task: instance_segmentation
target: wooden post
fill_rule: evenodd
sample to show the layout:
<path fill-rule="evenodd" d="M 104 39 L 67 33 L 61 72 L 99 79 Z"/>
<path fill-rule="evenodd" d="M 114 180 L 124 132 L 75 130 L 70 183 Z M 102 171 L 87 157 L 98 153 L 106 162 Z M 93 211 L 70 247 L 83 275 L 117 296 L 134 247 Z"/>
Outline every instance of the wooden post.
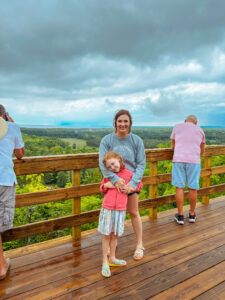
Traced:
<path fill-rule="evenodd" d="M 77 198 L 73 198 L 72 203 L 72 214 L 79 214 L 81 211 L 81 198 L 79 197 Z M 80 186 L 80 170 L 73 170 L 72 173 L 72 185 L 75 186 Z M 81 226 L 74 226 L 76 227 L 72 227 L 72 238 L 75 240 L 77 240 L 81 238 Z"/>
<path fill-rule="evenodd" d="M 203 168 L 211 168 L 211 157 L 204 157 Z M 208 176 L 203 177 L 203 188 L 205 187 L 209 187 L 210 185 L 210 175 Z M 202 204 L 208 205 L 209 203 L 209 199 L 210 199 L 209 195 L 205 196 L 202 196 Z"/>
<path fill-rule="evenodd" d="M 158 198 L 157 197 L 158 190 L 158 186 L 157 184 L 153 184 L 148 187 L 150 188 L 149 195 L 150 199 Z M 158 170 L 157 161 L 155 162 L 150 162 L 150 176 L 157 175 L 158 175 Z M 157 207 L 154 207 L 149 209 L 149 217 L 152 218 L 157 218 Z"/>

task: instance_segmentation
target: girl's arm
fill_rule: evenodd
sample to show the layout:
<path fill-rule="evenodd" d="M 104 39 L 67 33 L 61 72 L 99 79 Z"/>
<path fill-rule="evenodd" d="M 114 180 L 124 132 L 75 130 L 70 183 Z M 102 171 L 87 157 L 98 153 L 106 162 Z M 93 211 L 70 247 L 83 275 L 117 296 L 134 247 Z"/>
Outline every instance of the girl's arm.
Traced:
<path fill-rule="evenodd" d="M 115 185 L 113 185 L 109 180 L 108 182 L 104 184 L 104 189 L 111 189 L 116 188 Z"/>
<path fill-rule="evenodd" d="M 105 194 L 106 193 L 108 189 L 112 188 L 116 188 L 115 187 L 108 179 L 104 178 L 103 179 L 100 185 L 100 192 Z"/>

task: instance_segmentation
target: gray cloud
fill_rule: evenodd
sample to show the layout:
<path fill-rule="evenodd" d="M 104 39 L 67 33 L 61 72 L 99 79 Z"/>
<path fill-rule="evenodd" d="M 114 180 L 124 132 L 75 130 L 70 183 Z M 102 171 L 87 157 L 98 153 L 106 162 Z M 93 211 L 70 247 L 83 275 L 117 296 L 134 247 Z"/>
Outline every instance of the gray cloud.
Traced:
<path fill-rule="evenodd" d="M 201 84 L 210 84 L 214 82 L 224 85 L 225 65 L 225 20 L 224 16 L 225 2 L 221 0 L 191 0 L 187 1 L 173 0 L 127 0 L 120 2 L 116 1 L 92 0 L 79 1 L 43 0 L 14 0 L 10 1 L 2 0 L 1 4 L 0 19 L 0 85 L 1 97 L 9 103 L 16 101 L 21 101 L 28 104 L 32 101 L 37 103 L 57 100 L 66 102 L 87 99 L 91 102 L 101 97 L 106 99 L 105 104 L 114 107 L 116 97 L 130 97 L 144 100 L 144 107 L 149 109 L 155 116 L 164 116 L 168 113 L 173 116 L 175 106 L 177 110 L 181 102 L 188 108 L 187 101 L 192 102 L 191 97 L 187 100 L 172 92 L 165 92 L 166 88 L 192 83 Z M 147 92 L 157 90 L 161 96 L 155 103 Z M 213 99 L 224 99 L 225 91 Z M 207 101 L 206 96 L 198 96 L 199 101 Z M 135 104 L 130 104 L 131 110 Z M 196 99 L 196 94 L 191 96 Z"/>
<path fill-rule="evenodd" d="M 185 106 L 183 104 L 183 100 L 181 97 L 175 96 L 173 95 L 171 99 L 171 95 L 167 94 L 163 94 L 159 96 L 159 97 L 156 101 L 150 98 L 145 98 L 143 107 L 150 111 L 154 116 L 162 118 L 162 117 L 169 116 L 175 116 L 183 112 L 181 108 Z"/>

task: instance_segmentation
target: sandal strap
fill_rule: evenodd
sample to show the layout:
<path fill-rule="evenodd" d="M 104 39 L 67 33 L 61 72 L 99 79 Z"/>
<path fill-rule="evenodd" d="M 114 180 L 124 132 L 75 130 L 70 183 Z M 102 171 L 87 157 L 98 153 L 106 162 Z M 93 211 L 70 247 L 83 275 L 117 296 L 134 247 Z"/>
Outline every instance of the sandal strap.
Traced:
<path fill-rule="evenodd" d="M 141 247 L 136 247 L 135 253 L 136 252 L 143 252 L 145 249 L 143 246 Z"/>
<path fill-rule="evenodd" d="M 143 257 L 145 248 L 143 246 L 141 247 L 136 247 L 136 249 L 134 253 L 134 257 L 137 256 L 141 256 L 140 260 L 142 257 Z M 137 259 L 139 259 L 138 257 Z"/>
<path fill-rule="evenodd" d="M 102 275 L 106 277 L 110 277 L 111 275 L 111 274 L 109 266 L 102 266 Z"/>
<path fill-rule="evenodd" d="M 110 270 L 109 266 L 102 266 L 102 270 L 109 271 Z"/>
<path fill-rule="evenodd" d="M 118 259 L 114 262 L 110 262 L 109 260 L 109 266 L 124 266 L 128 263 L 126 261 L 121 259 Z"/>

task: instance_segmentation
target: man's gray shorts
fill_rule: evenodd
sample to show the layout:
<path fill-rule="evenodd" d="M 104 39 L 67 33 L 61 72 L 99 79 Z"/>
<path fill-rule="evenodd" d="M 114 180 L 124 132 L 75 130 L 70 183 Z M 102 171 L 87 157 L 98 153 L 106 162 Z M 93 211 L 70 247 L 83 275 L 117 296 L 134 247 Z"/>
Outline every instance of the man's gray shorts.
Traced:
<path fill-rule="evenodd" d="M 16 185 L 12 186 L 1 186 L 0 184 L 0 232 L 3 232 L 11 228 L 12 228 L 13 224 L 14 215 L 15 205 L 15 199 L 16 189 Z"/>

